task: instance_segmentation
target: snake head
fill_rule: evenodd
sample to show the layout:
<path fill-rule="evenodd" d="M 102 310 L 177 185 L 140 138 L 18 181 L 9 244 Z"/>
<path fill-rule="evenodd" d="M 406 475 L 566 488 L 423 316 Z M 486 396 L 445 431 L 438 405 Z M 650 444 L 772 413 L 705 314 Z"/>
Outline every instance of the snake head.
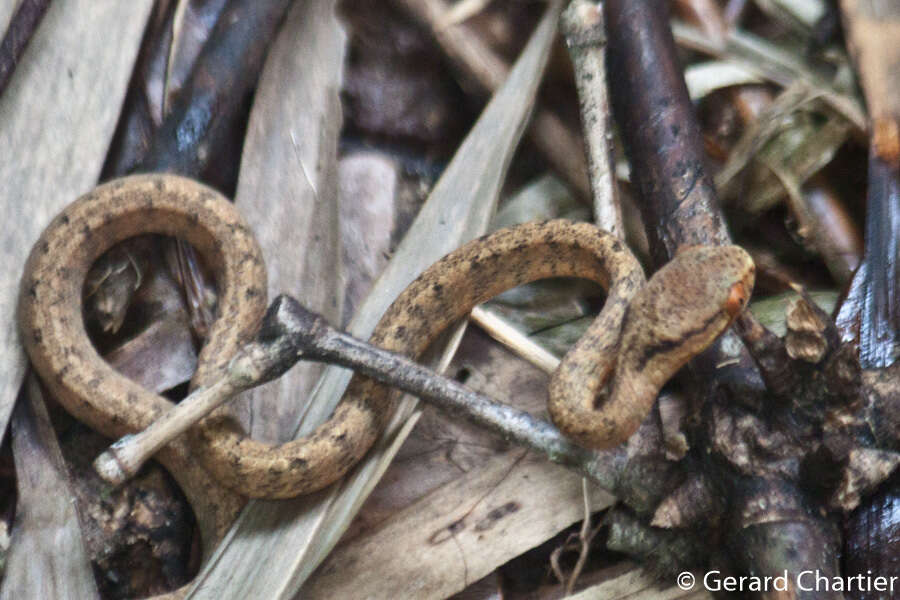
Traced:
<path fill-rule="evenodd" d="M 608 393 L 597 408 L 611 425 L 601 438 L 578 440 L 586 445 L 598 448 L 608 448 L 624 442 L 635 432 L 651 409 L 662 386 L 692 358 L 710 346 L 728 327 L 746 306 L 752 291 L 755 269 L 752 258 L 738 246 L 692 246 L 684 249 L 671 261 L 658 271 L 636 295 L 629 306 L 620 340 L 620 350 Z"/>
<path fill-rule="evenodd" d="M 625 441 L 636 431 L 651 409 L 661 388 L 685 363 L 708 347 L 731 323 L 745 307 L 752 291 L 755 268 L 751 257 L 738 246 L 691 246 L 683 249 L 639 290 L 628 305 L 619 339 L 615 365 L 607 392 L 595 395 L 599 386 L 573 380 L 573 375 L 555 376 L 551 383 L 551 416 L 556 424 L 578 443 L 590 448 L 603 449 L 613 447 Z M 570 389 L 583 389 L 584 393 L 570 403 L 563 400 Z"/>
<path fill-rule="evenodd" d="M 690 246 L 679 252 L 675 258 L 654 274 L 643 289 L 637 294 L 630 307 L 622 337 L 622 354 L 617 368 L 641 374 L 641 380 L 650 383 L 654 398 L 662 386 L 687 362 L 712 344 L 744 309 L 749 301 L 755 278 L 755 266 L 750 256 L 739 246 Z"/>

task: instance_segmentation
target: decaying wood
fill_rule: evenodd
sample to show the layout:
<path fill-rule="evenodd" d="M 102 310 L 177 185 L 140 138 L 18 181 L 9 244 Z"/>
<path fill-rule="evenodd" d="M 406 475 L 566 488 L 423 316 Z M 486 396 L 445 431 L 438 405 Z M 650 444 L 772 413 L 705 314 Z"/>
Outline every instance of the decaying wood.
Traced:
<path fill-rule="evenodd" d="M 162 594 L 178 588 L 189 582 L 199 565 L 200 557 L 194 544 L 196 516 L 172 477 L 159 463 L 153 462 L 123 486 L 112 486 L 102 480 L 93 468 L 92 461 L 108 446 L 108 439 L 98 435 L 81 423 L 72 423 L 55 406 L 54 427 L 70 476 L 70 484 L 80 518 L 81 532 L 101 596 L 105 598 L 137 598 Z"/>
<path fill-rule="evenodd" d="M 12 421 L 12 443 L 15 461 L 19 496 L 15 523 L 0 596 L 4 600 L 55 598 L 63 600 L 92 600 L 99 597 L 82 537 L 73 495 L 69 486 L 69 477 L 44 403 L 43 394 L 37 379 L 32 375 L 25 384 L 24 396 L 17 404 Z"/>
<path fill-rule="evenodd" d="M 24 372 L 24 355 L 18 341 L 15 310 L 19 281 L 27 253 L 42 229 L 61 208 L 92 187 L 96 183 L 115 124 L 151 4 L 150 0 L 103 6 L 89 0 L 52 3 L 25 53 L 10 84 L 0 98 L 0 148 L 15 149 L 0 162 L 0 179 L 5 182 L 0 200 L 9 209 L 8 218 L 15 226 L 3 228 L 1 245 L 5 258 L 0 268 L 0 425 L 5 428 Z"/>
<path fill-rule="evenodd" d="M 841 4 L 850 48 L 854 52 L 862 86 L 870 112 L 870 141 L 864 260 L 856 273 L 848 295 L 840 311 L 838 322 L 845 332 L 845 338 L 858 341 L 861 363 L 868 368 L 882 368 L 894 364 L 900 345 L 900 263 L 895 258 L 900 252 L 900 98 L 896 76 L 896 66 L 900 58 L 896 41 L 900 35 L 900 11 L 895 4 L 853 0 L 843 0 Z"/>
<path fill-rule="evenodd" d="M 837 575 L 840 543 L 835 525 L 823 509 L 817 516 L 804 508 L 811 504 L 847 512 L 892 470 L 900 457 L 878 447 L 865 431 L 860 368 L 851 347 L 841 345 L 834 324 L 810 301 L 793 312 L 786 346 L 744 314 L 740 327 L 769 389 L 765 393 L 754 383 L 756 398 L 746 393 L 727 397 L 725 385 L 714 393 L 700 391 L 704 426 L 690 439 L 724 462 L 712 468 L 690 467 L 690 453 L 680 466 L 687 473 L 696 468 L 711 480 L 697 479 L 692 499 L 727 497 L 727 509 L 710 507 L 704 520 L 706 547 L 701 549 L 685 532 L 653 530 L 626 513 L 613 513 L 622 523 L 615 547 L 645 558 L 667 573 L 675 567 L 671 557 L 681 555 L 681 564 L 708 563 L 709 542 L 727 550 L 729 565 L 739 573 L 759 573 L 781 568 L 792 574 L 813 566 L 826 574 Z M 611 73 L 622 85 L 613 88 L 613 105 L 644 202 L 643 212 L 658 258 L 685 243 L 729 239 L 709 182 L 686 91 L 672 59 L 676 55 L 657 4 L 606 2 Z M 733 384 L 728 373 L 707 363 L 703 378 Z M 737 379 L 752 383 L 757 371 L 736 365 Z M 797 422 L 792 427 L 776 414 L 789 409 Z M 820 590 L 811 595 L 800 592 L 797 597 L 839 597 Z M 777 448 L 777 459 L 753 448 Z M 790 468 L 787 464 L 809 454 L 811 458 Z M 671 506 L 677 491 L 660 505 Z M 710 359 L 709 354 L 694 362 L 701 365 Z M 838 425 L 833 419 L 838 412 L 844 420 Z"/>
<path fill-rule="evenodd" d="M 869 402 L 866 408 L 874 425 L 875 436 L 882 447 L 898 448 L 898 426 L 897 355 L 900 336 L 900 313 L 898 309 L 898 286 L 900 275 L 895 257 L 898 251 L 900 224 L 900 96 L 895 68 L 900 59 L 895 41 L 900 33 L 900 11 L 895 3 L 882 3 L 854 0 L 843 0 L 840 4 L 849 48 L 854 55 L 861 84 L 870 112 L 870 136 L 864 260 L 857 270 L 836 320 L 846 341 L 858 340 L 860 361 L 867 370 L 863 372 Z M 888 512 L 898 504 L 898 478 L 897 474 L 877 495 L 865 500 L 845 525 L 846 575 L 895 570 L 900 546 L 898 519 L 889 517 Z"/>
<path fill-rule="evenodd" d="M 273 44 L 257 89 L 245 139 L 235 201 L 255 233 L 266 258 L 270 297 L 287 292 L 325 316 L 331 322 L 340 322 L 344 294 L 341 263 L 337 177 L 337 145 L 342 122 L 339 97 L 347 37 L 333 15 L 334 2 L 321 2 L 296 3 L 287 16 L 283 34 Z M 307 406 L 304 401 L 323 368 L 321 364 L 305 363 L 269 385 L 245 395 L 252 415 L 250 432 L 254 438 L 275 441 L 290 439 L 294 425 Z M 367 198 L 355 198 L 356 203 L 365 203 Z"/>

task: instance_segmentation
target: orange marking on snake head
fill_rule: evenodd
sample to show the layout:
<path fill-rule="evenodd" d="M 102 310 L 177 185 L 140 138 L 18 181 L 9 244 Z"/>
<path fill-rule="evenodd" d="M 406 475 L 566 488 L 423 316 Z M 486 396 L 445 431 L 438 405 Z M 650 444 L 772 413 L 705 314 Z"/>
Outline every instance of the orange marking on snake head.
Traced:
<path fill-rule="evenodd" d="M 724 306 L 724 309 L 731 319 L 736 318 L 746 305 L 749 296 L 746 282 L 741 281 L 732 285 L 730 289 L 729 294 Z"/>

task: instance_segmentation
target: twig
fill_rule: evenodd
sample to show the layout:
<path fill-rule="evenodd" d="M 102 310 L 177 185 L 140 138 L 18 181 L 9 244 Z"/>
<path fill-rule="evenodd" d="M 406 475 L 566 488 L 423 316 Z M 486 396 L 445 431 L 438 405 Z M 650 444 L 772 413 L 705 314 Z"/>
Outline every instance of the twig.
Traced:
<path fill-rule="evenodd" d="M 451 7 L 442 0 L 394 0 L 395 3 L 431 30 L 441 48 L 448 57 L 464 74 L 486 90 L 491 91 L 498 89 L 510 69 L 505 61 L 489 47 L 464 24 L 445 26 L 445 18 Z M 530 138 L 546 159 L 566 180 L 578 195 L 585 199 L 592 197 L 587 176 L 587 170 L 579 138 L 551 111 L 537 107 L 529 132 Z"/>
<path fill-rule="evenodd" d="M 488 309 L 478 306 L 473 309 L 470 315 L 470 319 L 495 339 L 522 358 L 546 373 L 550 374 L 555 371 L 559 364 L 559 359 L 535 341 L 517 329 L 507 321 Z"/>
<path fill-rule="evenodd" d="M 787 205 L 797 224 L 797 232 L 801 239 L 820 254 L 833 279 L 842 286 L 848 283 L 860 261 L 862 250 L 862 241 L 855 225 L 840 202 L 830 190 L 822 185 L 809 189 L 801 189 L 799 182 L 779 164 L 765 160 L 762 161 L 781 182 L 787 195 Z"/>
<path fill-rule="evenodd" d="M 150 147 L 139 168 L 143 171 L 158 172 L 169 171 L 191 176 L 200 176 L 217 149 L 226 137 L 231 121 L 258 78 L 270 42 L 274 37 L 290 4 L 290 0 L 276 0 L 268 2 L 233 2 L 221 15 L 207 43 L 198 58 L 191 75 L 153 139 Z"/>
<path fill-rule="evenodd" d="M 730 243 L 723 216 L 718 209 L 712 180 L 706 168 L 699 128 L 677 58 L 677 53 L 669 28 L 665 3 L 613 1 L 605 3 L 608 38 L 609 79 L 617 83 L 609 89 L 613 108 L 631 165 L 632 181 L 638 189 L 642 200 L 640 207 L 647 228 L 652 254 L 657 264 L 662 264 L 674 256 L 679 246 L 686 244 L 706 244 L 721 245 Z"/>
<path fill-rule="evenodd" d="M 50 4 L 50 0 L 23 0 L 12 18 L 0 45 L 0 94 L 2 94 L 8 84 L 17 65 Z"/>
<path fill-rule="evenodd" d="M 237 393 L 278 377 L 300 359 L 322 361 L 341 365 L 413 394 L 447 412 L 491 431 L 509 441 L 544 454 L 552 461 L 578 471 L 610 490 L 615 489 L 617 468 L 613 461 L 603 460 L 604 454 L 584 449 L 570 441 L 553 426 L 522 411 L 496 402 L 432 371 L 403 356 L 377 348 L 333 328 L 320 316 L 306 309 L 290 296 L 279 296 L 270 306 L 256 341 L 249 343 L 228 366 L 220 381 L 210 387 L 199 389 L 143 432 L 122 438 L 95 461 L 95 467 L 103 478 L 113 483 L 120 483 L 133 475 L 150 456 L 205 415 Z"/>
<path fill-rule="evenodd" d="M 561 17 L 560 25 L 573 63 L 588 157 L 589 177 L 592 189 L 595 224 L 620 237 L 624 237 L 623 215 L 617 192 L 612 151 L 610 144 L 613 137 L 609 120 L 610 113 L 607 86 L 604 49 L 606 40 L 602 11 L 598 4 L 589 0 L 573 0 Z"/>
<path fill-rule="evenodd" d="M 585 516 L 578 536 L 579 542 L 579 556 L 568 581 L 566 584 L 566 595 L 571 595 L 579 577 L 587 561 L 590 551 L 590 545 L 598 529 L 592 529 L 590 508 L 591 504 L 590 499 L 590 489 L 585 479 L 582 479 L 582 488 Z"/>
<path fill-rule="evenodd" d="M 697 120 L 677 58 L 677 53 L 669 25 L 667 3 L 610 0 L 604 5 L 609 41 L 607 49 L 610 80 L 617 83 L 609 89 L 613 110 L 631 165 L 632 180 L 639 192 L 639 206 L 647 232 L 651 253 L 658 266 L 675 256 L 680 246 L 697 244 L 720 245 L 731 243 L 724 218 L 719 208 L 712 179 L 708 173 Z M 692 363 L 700 376 L 711 381 L 715 379 L 742 390 L 737 396 L 746 398 L 764 387 L 749 355 L 739 344 L 732 333 L 728 332 Z"/>

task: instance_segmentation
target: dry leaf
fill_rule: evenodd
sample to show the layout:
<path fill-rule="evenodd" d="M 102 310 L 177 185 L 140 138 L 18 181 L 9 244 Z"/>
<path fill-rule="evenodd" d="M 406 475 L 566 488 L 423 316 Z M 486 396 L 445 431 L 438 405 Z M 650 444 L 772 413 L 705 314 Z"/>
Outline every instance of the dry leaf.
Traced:
<path fill-rule="evenodd" d="M 29 250 L 52 217 L 66 205 L 95 185 L 102 167 L 152 4 L 152 0 L 138 0 L 126 3 L 98 3 L 91 0 L 70 0 L 52 3 L 0 100 L 0 148 L 15 149 L 0 162 L 0 180 L 4 181 L 1 204 L 6 207 L 6 218 L 13 226 L 3 228 L 0 243 L 5 258 L 0 265 L 0 428 L 4 431 L 24 372 L 25 360 L 17 335 L 15 312 L 19 282 Z"/>
<path fill-rule="evenodd" d="M 391 301 L 426 267 L 447 252 L 486 230 L 508 165 L 523 130 L 553 40 L 560 2 L 552 5 L 502 88 L 498 91 L 444 173 L 387 268 L 347 329 L 356 335 L 367 338 Z M 375 482 L 386 467 L 405 433 L 402 424 L 396 424 L 343 482 L 318 494 L 285 502 L 252 502 L 243 512 L 236 525 L 200 575 L 190 597 L 223 599 L 253 597 L 290 598 L 335 544 Z M 350 377 L 346 370 L 330 367 L 318 384 L 306 424 L 319 423 L 331 414 Z"/>
<path fill-rule="evenodd" d="M 342 122 L 339 94 L 345 55 L 346 36 L 331 14 L 328 1 L 321 7 L 292 8 L 266 61 L 247 128 L 235 201 L 256 235 L 265 256 L 270 298 L 280 293 L 288 293 L 335 324 L 341 318 L 343 298 L 337 186 L 337 145 Z M 250 433 L 254 438 L 276 442 L 289 440 L 306 406 L 310 390 L 324 368 L 320 363 L 301 363 L 280 378 L 242 396 L 252 414 Z"/>
<path fill-rule="evenodd" d="M 14 411 L 12 422 L 12 444 L 16 469 L 19 496 L 9 555 L 0 592 L 0 600 L 40 600 L 51 598 L 62 600 L 92 600 L 99 597 L 90 563 L 82 539 L 74 497 L 69 487 L 69 477 L 44 404 L 43 395 L 36 378 L 32 375 L 25 384 L 26 392 Z"/>

